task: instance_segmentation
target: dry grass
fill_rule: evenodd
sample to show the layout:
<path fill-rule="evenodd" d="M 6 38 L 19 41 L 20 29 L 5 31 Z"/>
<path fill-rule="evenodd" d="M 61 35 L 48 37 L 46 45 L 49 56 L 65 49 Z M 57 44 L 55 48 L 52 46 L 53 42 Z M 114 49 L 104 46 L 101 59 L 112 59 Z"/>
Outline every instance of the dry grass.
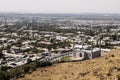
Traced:
<path fill-rule="evenodd" d="M 120 76 L 120 49 L 116 49 L 118 50 L 114 50 L 110 52 L 111 53 L 106 56 L 90 60 L 88 60 L 80 62 L 73 62 L 57 64 L 53 65 L 53 66 L 40 69 L 37 70 L 30 74 L 26 74 L 24 78 L 20 78 L 19 80 L 115 80 L 115 79 L 119 74 Z"/>

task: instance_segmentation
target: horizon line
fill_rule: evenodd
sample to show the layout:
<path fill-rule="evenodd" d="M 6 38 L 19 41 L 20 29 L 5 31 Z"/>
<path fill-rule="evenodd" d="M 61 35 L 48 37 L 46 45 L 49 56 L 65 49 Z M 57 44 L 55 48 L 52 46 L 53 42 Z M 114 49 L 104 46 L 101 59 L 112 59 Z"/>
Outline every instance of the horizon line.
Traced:
<path fill-rule="evenodd" d="M 45 12 L 4 12 L 0 11 L 0 14 L 119 14 L 120 16 L 120 13 L 108 13 L 96 12 L 84 12 L 76 13 L 78 12 L 74 13 L 75 12 L 71 13 L 67 12 L 69 13 L 56 12 L 47 12 L 49 13 Z"/>

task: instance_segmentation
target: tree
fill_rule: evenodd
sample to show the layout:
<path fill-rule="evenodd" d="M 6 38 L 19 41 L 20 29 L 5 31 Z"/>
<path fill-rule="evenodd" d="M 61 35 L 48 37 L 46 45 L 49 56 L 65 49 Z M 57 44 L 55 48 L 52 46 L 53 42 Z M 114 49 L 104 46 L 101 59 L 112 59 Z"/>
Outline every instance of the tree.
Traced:
<path fill-rule="evenodd" d="M 53 38 L 49 41 L 52 43 L 56 42 L 55 41 L 55 38 Z"/>
<path fill-rule="evenodd" d="M 1 71 L 5 71 L 9 68 L 7 66 L 1 66 Z"/>
<path fill-rule="evenodd" d="M 0 59 L 3 58 L 4 58 L 4 54 L 0 53 Z"/>
<path fill-rule="evenodd" d="M 29 57 L 27 60 L 27 64 L 31 63 L 32 61 Z"/>
<path fill-rule="evenodd" d="M 5 71 L 0 71 L 0 80 L 10 80 L 10 78 L 8 74 L 9 73 L 3 72 Z"/>
<path fill-rule="evenodd" d="M 50 51 L 51 50 L 51 46 L 49 45 L 48 44 L 47 49 Z"/>
<path fill-rule="evenodd" d="M 114 40 L 117 40 L 117 35 L 112 35 L 112 39 Z"/>

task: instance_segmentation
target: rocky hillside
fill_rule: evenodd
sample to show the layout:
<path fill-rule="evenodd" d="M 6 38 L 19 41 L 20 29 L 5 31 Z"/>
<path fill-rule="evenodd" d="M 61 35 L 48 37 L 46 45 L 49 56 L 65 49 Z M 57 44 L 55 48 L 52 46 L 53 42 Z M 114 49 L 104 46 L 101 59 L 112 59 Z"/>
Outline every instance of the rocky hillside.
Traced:
<path fill-rule="evenodd" d="M 26 74 L 25 77 L 18 79 L 21 80 L 120 80 L 120 53 L 120 49 L 116 49 L 118 50 L 114 50 L 110 52 L 107 56 L 101 57 L 95 59 L 89 60 L 78 62 L 72 62 L 66 63 L 54 64 L 53 66 L 40 69 L 39 69 L 35 71 L 30 74 Z"/>

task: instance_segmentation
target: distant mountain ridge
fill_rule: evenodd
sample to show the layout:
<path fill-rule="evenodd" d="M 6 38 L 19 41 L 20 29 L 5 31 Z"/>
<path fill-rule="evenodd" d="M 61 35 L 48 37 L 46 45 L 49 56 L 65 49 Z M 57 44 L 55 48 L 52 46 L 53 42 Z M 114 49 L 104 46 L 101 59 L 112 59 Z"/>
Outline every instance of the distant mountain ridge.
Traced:
<path fill-rule="evenodd" d="M 67 13 L 8 13 L 0 12 L 0 16 L 9 17 L 30 17 L 28 16 L 35 17 L 42 17 L 40 16 L 45 17 L 69 17 L 67 18 L 72 17 L 80 19 L 89 19 L 87 18 L 92 19 L 110 19 L 108 20 L 113 19 L 120 19 L 120 14 L 115 14 L 114 12 L 113 14 L 111 13 L 106 14 L 108 13 L 103 14 L 105 13 L 82 13 L 78 14 L 77 12 L 77 14 Z"/>

